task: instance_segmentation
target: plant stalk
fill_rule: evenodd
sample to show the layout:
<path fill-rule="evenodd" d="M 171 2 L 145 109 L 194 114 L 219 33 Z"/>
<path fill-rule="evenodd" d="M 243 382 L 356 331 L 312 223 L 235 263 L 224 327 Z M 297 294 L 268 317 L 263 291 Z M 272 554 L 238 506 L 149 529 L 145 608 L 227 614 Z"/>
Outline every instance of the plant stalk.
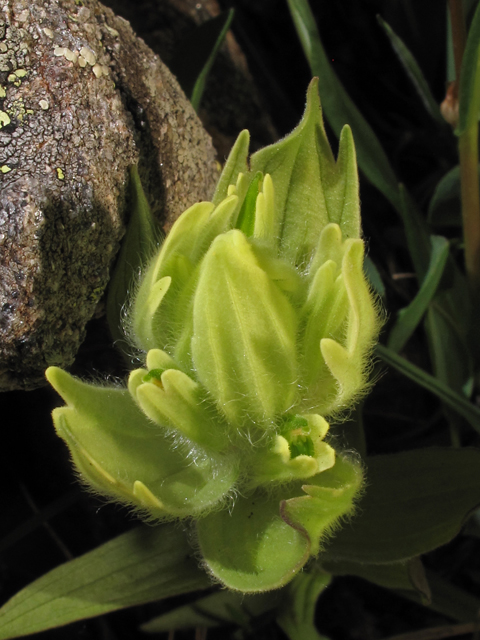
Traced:
<path fill-rule="evenodd" d="M 463 7 L 463 0 L 449 0 L 449 7 L 451 23 L 454 60 L 456 76 L 455 89 L 455 97 L 458 97 L 458 84 L 460 76 L 461 68 L 467 35 Z"/>
<path fill-rule="evenodd" d="M 478 109 L 472 108 L 474 116 L 469 118 L 467 127 L 459 137 L 459 151 L 463 229 L 465 252 L 465 265 L 467 276 L 471 288 L 475 309 L 480 303 L 480 200 L 478 170 Z M 449 0 L 449 7 L 451 19 L 453 48 L 456 73 L 456 79 L 453 92 L 456 99 L 458 99 L 458 90 L 467 36 L 462 0 Z M 475 87 L 473 94 L 475 103 L 480 101 L 480 70 L 476 72 Z"/>

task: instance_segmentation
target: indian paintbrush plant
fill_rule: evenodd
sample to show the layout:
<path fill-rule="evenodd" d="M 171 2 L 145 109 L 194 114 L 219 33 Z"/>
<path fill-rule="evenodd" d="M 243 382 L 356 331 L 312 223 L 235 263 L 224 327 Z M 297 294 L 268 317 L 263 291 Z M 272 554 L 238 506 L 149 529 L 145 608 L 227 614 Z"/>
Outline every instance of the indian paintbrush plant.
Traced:
<path fill-rule="evenodd" d="M 67 404 L 53 411 L 54 426 L 67 445 L 82 481 L 100 495 L 127 505 L 152 522 L 194 518 L 197 543 L 208 571 L 225 586 L 247 593 L 276 589 L 290 581 L 353 510 L 362 485 L 362 466 L 354 454 L 335 450 L 335 439 L 329 436 L 329 419 L 344 416 L 367 387 L 372 352 L 380 325 L 377 305 L 364 275 L 357 170 L 353 139 L 348 125 L 342 133 L 336 162 L 323 127 L 316 80 L 309 87 L 306 111 L 298 127 L 283 140 L 248 157 L 249 133 L 242 131 L 226 163 L 212 201 L 196 203 L 181 215 L 155 256 L 147 263 L 127 309 L 125 325 L 129 340 L 142 355 L 143 366 L 131 372 L 127 388 L 86 383 L 53 366 L 47 370 L 47 378 Z"/>

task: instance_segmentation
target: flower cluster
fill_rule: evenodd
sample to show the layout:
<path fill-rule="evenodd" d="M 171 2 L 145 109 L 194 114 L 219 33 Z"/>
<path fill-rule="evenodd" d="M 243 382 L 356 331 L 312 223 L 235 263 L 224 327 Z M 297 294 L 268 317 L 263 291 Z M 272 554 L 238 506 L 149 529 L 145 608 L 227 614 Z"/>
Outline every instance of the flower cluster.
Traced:
<path fill-rule="evenodd" d="M 337 162 L 333 158 L 323 126 L 316 82 L 311 82 L 304 119 L 289 137 L 254 154 L 247 167 L 248 132 L 241 133 L 226 163 L 212 202 L 199 202 L 182 214 L 144 274 L 129 309 L 128 332 L 136 347 L 145 353 L 145 366 L 130 373 L 127 389 L 86 384 L 55 367 L 47 370 L 47 378 L 68 404 L 52 414 L 58 434 L 66 441 L 81 477 L 99 493 L 133 507 L 152 520 L 195 517 L 198 543 L 207 569 L 226 586 L 246 592 L 278 588 L 290 580 L 319 548 L 343 515 L 350 513 L 362 481 L 362 469 L 356 461 L 336 453 L 326 438 L 329 426 L 325 418 L 345 411 L 365 389 L 370 353 L 378 332 L 378 314 L 363 272 L 364 243 L 360 238 L 358 180 L 353 140 L 348 126 L 342 133 Z"/>

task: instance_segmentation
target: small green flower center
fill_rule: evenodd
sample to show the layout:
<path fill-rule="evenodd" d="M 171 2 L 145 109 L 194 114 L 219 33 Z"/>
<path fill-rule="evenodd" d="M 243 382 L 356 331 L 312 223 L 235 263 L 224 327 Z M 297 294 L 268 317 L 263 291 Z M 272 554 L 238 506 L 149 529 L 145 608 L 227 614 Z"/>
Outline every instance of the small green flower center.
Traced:
<path fill-rule="evenodd" d="M 143 376 L 142 380 L 145 384 L 147 382 L 151 382 L 154 384 L 163 388 L 163 385 L 161 381 L 161 377 L 165 370 L 161 369 L 151 369 L 147 374 Z"/>
<path fill-rule="evenodd" d="M 288 414 L 284 417 L 281 434 L 288 442 L 292 460 L 301 455 L 314 456 L 315 451 L 309 428 L 308 422 L 303 416 Z"/>

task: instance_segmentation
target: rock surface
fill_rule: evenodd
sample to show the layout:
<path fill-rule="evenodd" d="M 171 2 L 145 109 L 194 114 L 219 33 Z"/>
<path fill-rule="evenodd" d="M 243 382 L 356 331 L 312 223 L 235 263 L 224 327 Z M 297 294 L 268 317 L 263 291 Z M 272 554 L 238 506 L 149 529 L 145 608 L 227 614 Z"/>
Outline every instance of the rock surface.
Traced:
<path fill-rule="evenodd" d="M 33 388 L 43 384 L 43 370 L 50 365 L 69 366 L 83 338 L 87 321 L 91 318 L 108 282 L 109 271 L 123 234 L 128 208 L 128 165 L 137 162 L 154 211 L 167 229 L 182 210 L 196 201 L 211 197 L 217 176 L 212 144 L 173 76 L 142 40 L 137 38 L 127 22 L 94 0 L 7 0 L 0 0 L 0 390 Z"/>

